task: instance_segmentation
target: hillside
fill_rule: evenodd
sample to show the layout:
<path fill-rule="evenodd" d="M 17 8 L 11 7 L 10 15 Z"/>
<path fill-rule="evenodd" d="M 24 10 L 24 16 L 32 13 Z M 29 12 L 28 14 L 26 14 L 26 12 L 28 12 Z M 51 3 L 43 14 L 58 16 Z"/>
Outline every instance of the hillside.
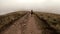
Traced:
<path fill-rule="evenodd" d="M 60 34 L 60 15 L 59 14 L 45 13 L 41 12 L 37 12 L 23 11 L 19 11 L 17 12 L 9 13 L 5 15 L 1 15 L 0 18 L 0 34 Z"/>
<path fill-rule="evenodd" d="M 40 19 L 44 19 L 50 26 L 57 30 L 58 33 L 59 31 L 59 34 L 60 34 L 60 15 L 58 14 L 46 13 L 39 12 L 41 13 L 37 12 L 35 12 L 35 13 Z"/>

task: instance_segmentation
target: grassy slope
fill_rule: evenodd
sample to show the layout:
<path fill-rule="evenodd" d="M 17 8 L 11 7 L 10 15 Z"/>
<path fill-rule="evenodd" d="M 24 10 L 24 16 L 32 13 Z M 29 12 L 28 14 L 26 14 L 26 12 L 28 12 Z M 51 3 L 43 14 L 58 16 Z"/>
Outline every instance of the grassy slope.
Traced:
<path fill-rule="evenodd" d="M 48 13 L 36 12 L 34 12 L 35 14 L 39 16 L 39 18 L 46 20 L 49 25 L 55 29 L 60 32 L 60 15 L 56 14 Z M 28 12 L 22 11 L 17 11 L 19 12 L 8 13 L 10 14 L 2 15 L 0 17 L 0 28 L 1 28 L 5 25 L 10 23 L 20 18 Z"/>
<path fill-rule="evenodd" d="M 0 16 L 0 28 L 2 28 L 7 24 L 11 23 L 16 20 L 20 18 L 26 14 L 26 12 L 24 11 L 17 11 L 19 12 L 14 12 L 3 15 Z"/>
<path fill-rule="evenodd" d="M 46 13 L 40 12 L 36 12 L 34 13 L 40 17 L 38 18 L 45 19 L 43 20 L 47 21 L 48 24 L 52 27 L 57 30 L 57 32 L 60 32 L 60 15 L 58 14 Z M 60 33 L 59 33 L 59 34 L 60 34 Z"/>

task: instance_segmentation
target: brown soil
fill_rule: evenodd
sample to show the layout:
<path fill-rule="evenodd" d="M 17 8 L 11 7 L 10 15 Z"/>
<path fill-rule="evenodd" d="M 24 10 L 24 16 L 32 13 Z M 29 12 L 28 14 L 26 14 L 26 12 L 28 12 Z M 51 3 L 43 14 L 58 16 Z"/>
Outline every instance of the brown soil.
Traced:
<path fill-rule="evenodd" d="M 37 18 L 39 20 L 36 16 L 36 15 L 32 14 L 32 15 L 29 13 L 24 16 L 23 17 L 16 21 L 10 26 L 9 27 L 0 33 L 0 34 L 43 34 L 43 33 L 45 34 L 51 34 L 52 32 L 51 31 L 46 31 L 47 33 L 44 33 L 45 31 L 43 32 L 44 29 L 43 30 L 39 28 L 37 24 L 38 22 L 36 19 Z M 42 28 L 44 26 L 43 24 L 40 26 Z M 36 18 L 35 17 L 36 17 Z M 41 22 L 42 23 L 42 22 Z M 42 26 L 43 25 L 43 26 Z M 42 26 L 42 27 L 41 26 Z M 38 29 L 39 28 L 39 29 Z M 40 29 L 40 30 L 39 29 Z M 54 33 L 54 32 L 53 33 Z"/>

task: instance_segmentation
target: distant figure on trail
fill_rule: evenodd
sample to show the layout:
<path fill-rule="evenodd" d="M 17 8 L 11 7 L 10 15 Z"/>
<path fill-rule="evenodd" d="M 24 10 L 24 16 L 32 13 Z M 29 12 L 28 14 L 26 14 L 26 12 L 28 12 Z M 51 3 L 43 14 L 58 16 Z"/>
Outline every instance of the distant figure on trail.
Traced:
<path fill-rule="evenodd" d="M 31 10 L 31 14 L 33 14 L 33 10 Z"/>

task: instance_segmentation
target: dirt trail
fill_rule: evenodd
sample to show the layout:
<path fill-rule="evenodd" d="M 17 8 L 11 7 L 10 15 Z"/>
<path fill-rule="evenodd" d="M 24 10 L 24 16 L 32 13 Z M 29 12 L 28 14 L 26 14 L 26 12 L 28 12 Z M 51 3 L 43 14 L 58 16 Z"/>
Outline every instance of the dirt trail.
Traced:
<path fill-rule="evenodd" d="M 16 23 L 13 24 L 7 29 L 0 34 L 39 34 L 40 33 L 38 29 L 37 28 L 36 23 L 35 25 L 36 21 L 34 18 L 35 15 L 28 14 L 26 15 L 20 19 L 14 22 Z"/>
<path fill-rule="evenodd" d="M 40 24 L 40 21 L 39 18 L 36 17 L 36 15 L 33 14 L 31 15 L 31 13 L 26 14 L 26 15 L 19 19 L 20 19 L 14 22 L 14 24 L 11 25 L 9 28 L 0 33 L 0 34 L 42 34 L 42 30 L 39 30 L 37 26 L 38 26 L 37 23 L 38 23 L 38 21 L 39 21 Z M 42 24 L 42 21 L 40 25 L 42 26 L 41 28 L 45 25 Z M 37 20 L 35 18 L 37 18 Z M 37 21 L 38 20 L 38 21 Z M 41 24 L 42 24 L 42 25 Z M 43 25 L 43 26 L 42 25 Z"/>
<path fill-rule="evenodd" d="M 40 32 L 37 28 L 36 21 L 34 17 L 36 15 L 31 15 L 30 13 L 29 17 L 26 28 L 24 32 L 24 34 L 40 34 L 41 30 Z"/>
<path fill-rule="evenodd" d="M 15 24 L 13 24 L 8 28 L 6 29 L 2 32 L 0 34 L 21 34 L 22 30 L 21 32 L 22 27 L 21 29 L 22 25 L 22 23 L 23 23 L 27 21 L 27 16 L 28 18 L 29 13 L 27 14 L 18 20 L 13 23 Z"/>

